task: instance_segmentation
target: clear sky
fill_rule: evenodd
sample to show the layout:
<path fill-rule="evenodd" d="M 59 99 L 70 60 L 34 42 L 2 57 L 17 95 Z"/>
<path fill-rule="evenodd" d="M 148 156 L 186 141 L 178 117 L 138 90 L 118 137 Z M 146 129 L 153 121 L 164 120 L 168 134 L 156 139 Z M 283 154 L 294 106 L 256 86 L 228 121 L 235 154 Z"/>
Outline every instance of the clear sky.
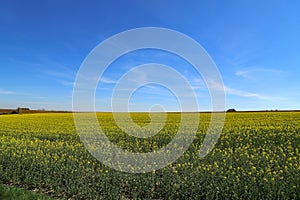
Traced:
<path fill-rule="evenodd" d="M 225 86 L 227 108 L 234 108 L 238 110 L 295 109 L 300 109 L 300 1 L 294 0 L 281 1 L 277 0 L 255 1 L 223 1 L 219 0 L 203 1 L 156 0 L 150 1 L 139 0 L 81 1 L 47 1 L 22 1 L 9 0 L 0 2 L 0 64 L 1 68 L 0 89 L 0 108 L 15 108 L 19 106 L 40 109 L 71 110 L 73 85 L 78 71 L 84 59 L 95 46 L 110 36 L 129 29 L 143 27 L 162 27 L 172 29 L 184 33 L 202 45 L 215 62 L 222 76 Z M 152 62 L 167 64 L 185 75 L 195 89 L 198 99 L 200 110 L 209 110 L 210 106 L 208 93 L 202 80 L 185 61 L 171 54 L 154 50 L 146 50 L 125 55 L 112 64 L 104 76 L 96 94 L 96 110 L 109 111 L 111 91 L 118 80 L 126 70 L 140 64 Z M 178 110 L 178 103 L 174 95 L 167 89 L 154 84 L 143 87 L 136 91 L 130 100 L 130 106 L 132 110 L 148 110 L 150 105 L 157 104 L 165 105 L 166 110 L 173 111 Z"/>

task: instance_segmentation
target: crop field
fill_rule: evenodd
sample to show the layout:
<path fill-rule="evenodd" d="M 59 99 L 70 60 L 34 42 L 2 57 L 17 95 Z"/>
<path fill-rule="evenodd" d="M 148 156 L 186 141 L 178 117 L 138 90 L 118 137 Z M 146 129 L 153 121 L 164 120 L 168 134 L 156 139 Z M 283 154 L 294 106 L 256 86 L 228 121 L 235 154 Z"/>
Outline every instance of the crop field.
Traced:
<path fill-rule="evenodd" d="M 226 121 L 221 135 L 214 149 L 203 159 L 199 159 L 199 153 L 210 119 L 210 113 L 201 113 L 198 132 L 193 142 L 185 153 L 175 162 L 164 168 L 147 173 L 134 174 L 117 171 L 104 165 L 92 156 L 82 144 L 74 126 L 73 115 L 69 113 L 26 114 L 14 115 L 0 115 L 0 184 L 11 185 L 46 194 L 58 199 L 300 199 L 300 112 L 239 112 L 226 114 Z M 97 116 L 102 128 L 109 139 L 120 147 L 132 152 L 149 152 L 162 147 L 169 143 L 176 134 L 181 115 L 197 115 L 200 113 L 168 113 L 166 122 L 162 130 L 154 136 L 146 139 L 138 139 L 123 132 L 116 124 L 111 113 L 98 113 Z M 132 113 L 133 121 L 142 126 L 150 122 L 148 113 Z"/>

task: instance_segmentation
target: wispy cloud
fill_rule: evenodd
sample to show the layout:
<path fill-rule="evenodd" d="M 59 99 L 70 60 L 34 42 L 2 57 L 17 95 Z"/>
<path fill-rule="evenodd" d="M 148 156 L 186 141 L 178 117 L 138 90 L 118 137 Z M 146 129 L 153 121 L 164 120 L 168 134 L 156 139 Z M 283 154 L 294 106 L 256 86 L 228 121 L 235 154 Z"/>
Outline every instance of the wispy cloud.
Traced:
<path fill-rule="evenodd" d="M 255 75 L 256 77 L 258 73 L 261 74 L 271 74 L 269 73 L 275 74 L 273 73 L 279 74 L 283 74 L 287 72 L 284 71 L 275 69 L 265 68 L 251 68 L 253 69 L 248 69 L 240 70 L 236 71 L 235 75 L 240 76 L 246 78 L 248 78 L 253 76 Z"/>
<path fill-rule="evenodd" d="M 227 94 L 243 97 L 248 97 L 260 99 L 265 100 L 277 100 L 282 98 L 277 97 L 273 97 L 256 93 L 246 91 L 233 88 L 224 85 L 220 85 L 220 84 L 215 82 L 211 80 L 209 81 L 209 85 L 212 89 L 217 90 L 222 90 Z"/>
<path fill-rule="evenodd" d="M 275 98 L 273 97 L 271 97 L 263 95 L 256 93 L 249 92 L 241 90 L 239 90 L 225 86 L 224 88 L 226 93 L 229 94 L 238 96 L 243 97 L 253 97 L 264 100 L 271 100 Z"/>
<path fill-rule="evenodd" d="M 15 94 L 17 93 L 13 91 L 0 89 L 0 94 L 7 94 L 7 95 L 11 94 Z"/>
<path fill-rule="evenodd" d="M 101 78 L 100 82 L 108 84 L 116 84 L 117 82 L 118 81 L 105 77 L 101 77 Z"/>
<path fill-rule="evenodd" d="M 74 83 L 75 82 L 66 80 L 60 79 L 55 80 L 65 86 L 74 86 Z"/>
<path fill-rule="evenodd" d="M 42 72 L 45 74 L 51 76 L 62 78 L 68 78 L 66 79 L 74 78 L 74 73 L 70 73 L 67 71 L 57 71 L 51 70 L 47 70 Z"/>
<path fill-rule="evenodd" d="M 197 78 L 195 78 L 191 80 L 190 83 L 193 90 L 205 90 L 207 88 L 205 82 L 204 83 L 203 79 Z"/>
<path fill-rule="evenodd" d="M 72 70 L 65 66 L 57 64 L 55 64 L 53 68 L 55 69 L 48 70 L 44 70 L 40 72 L 48 77 L 46 78 L 48 78 L 52 79 L 61 84 L 64 86 L 72 86 L 74 85 L 75 75 L 76 75 L 74 70 Z"/>

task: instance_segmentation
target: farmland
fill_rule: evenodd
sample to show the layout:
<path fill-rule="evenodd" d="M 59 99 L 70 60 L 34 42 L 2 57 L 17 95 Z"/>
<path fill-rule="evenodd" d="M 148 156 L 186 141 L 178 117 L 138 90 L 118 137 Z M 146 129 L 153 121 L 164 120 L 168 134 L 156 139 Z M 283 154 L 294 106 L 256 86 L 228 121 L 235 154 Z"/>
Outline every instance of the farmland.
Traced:
<path fill-rule="evenodd" d="M 300 154 L 299 150 L 300 142 L 300 112 L 239 112 L 237 113 L 227 113 L 225 126 L 216 146 L 204 159 L 199 159 L 199 153 L 210 119 L 210 113 L 201 113 L 199 127 L 196 137 L 188 150 L 175 162 L 166 167 L 152 172 L 136 174 L 126 173 L 109 168 L 90 155 L 81 142 L 74 125 L 72 113 L 56 113 L 5 115 L 0 115 L 0 183 L 12 185 L 48 194 L 55 198 L 88 199 L 227 199 L 300 199 Z M 158 134 L 148 139 L 137 139 L 124 133 L 116 124 L 111 113 L 98 113 L 97 116 L 102 128 L 109 139 L 120 147 L 132 152 L 148 152 L 168 144 L 176 133 L 181 115 L 198 115 L 198 113 L 168 113 L 165 125 Z M 149 117 L 147 113 L 135 113 L 131 116 L 137 124 L 142 125 L 149 123 Z"/>

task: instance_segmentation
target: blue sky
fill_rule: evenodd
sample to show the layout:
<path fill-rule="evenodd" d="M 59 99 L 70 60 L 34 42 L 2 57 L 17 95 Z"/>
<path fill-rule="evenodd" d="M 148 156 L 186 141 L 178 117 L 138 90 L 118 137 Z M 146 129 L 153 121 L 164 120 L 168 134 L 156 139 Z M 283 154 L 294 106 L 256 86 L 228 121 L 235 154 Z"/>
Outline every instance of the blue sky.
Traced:
<path fill-rule="evenodd" d="M 78 71 L 84 59 L 94 47 L 104 40 L 115 34 L 130 29 L 142 27 L 162 27 L 172 29 L 184 33 L 202 45 L 217 65 L 224 82 L 226 95 L 226 107 L 241 110 L 292 109 L 300 109 L 300 55 L 300 2 L 295 0 L 281 1 L 273 0 L 267 1 L 166 1 L 162 0 L 144 1 L 41 1 L 11 1 L 0 1 L 0 64 L 1 68 L 0 91 L 0 108 L 15 108 L 19 106 L 37 109 L 71 110 L 73 85 Z M 186 77 L 195 90 L 198 100 L 200 110 L 211 110 L 209 94 L 201 78 L 188 63 L 172 54 L 155 50 L 145 50 L 127 54 L 115 61 L 105 73 L 96 93 L 96 109 L 109 112 L 111 92 L 115 84 L 122 75 L 131 68 L 141 64 L 152 62 L 162 63 L 171 66 Z M 135 92 L 130 100 L 130 108 L 137 111 L 148 110 L 153 104 L 162 104 L 166 110 L 175 111 L 179 109 L 176 97 L 166 88 L 153 84 L 141 88 Z"/>

